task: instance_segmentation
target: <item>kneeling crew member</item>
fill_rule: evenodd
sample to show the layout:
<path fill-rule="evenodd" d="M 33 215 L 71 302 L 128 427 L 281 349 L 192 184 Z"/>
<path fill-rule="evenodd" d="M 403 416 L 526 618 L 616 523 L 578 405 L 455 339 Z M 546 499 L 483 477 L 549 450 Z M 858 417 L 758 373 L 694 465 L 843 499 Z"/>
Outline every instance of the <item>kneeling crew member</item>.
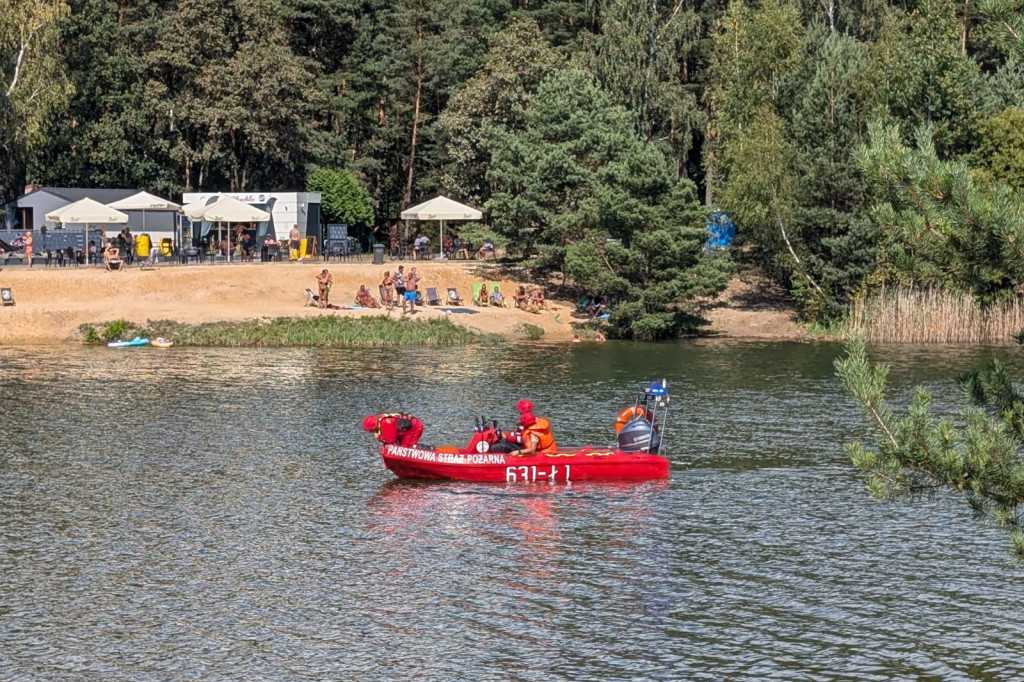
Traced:
<path fill-rule="evenodd" d="M 423 431 L 423 423 L 419 419 L 404 413 L 398 414 L 383 414 L 376 416 L 370 415 L 366 416 L 363 422 L 363 429 L 369 432 L 373 432 L 377 440 L 385 444 L 399 445 L 406 447 L 413 447 L 418 443 Z"/>
<path fill-rule="evenodd" d="M 521 416 L 521 421 L 525 428 L 522 437 L 524 445 L 521 450 L 515 450 L 509 454 L 515 456 L 537 454 L 552 454 L 556 452 L 557 448 L 547 420 L 539 420 L 531 413 L 526 413 Z"/>

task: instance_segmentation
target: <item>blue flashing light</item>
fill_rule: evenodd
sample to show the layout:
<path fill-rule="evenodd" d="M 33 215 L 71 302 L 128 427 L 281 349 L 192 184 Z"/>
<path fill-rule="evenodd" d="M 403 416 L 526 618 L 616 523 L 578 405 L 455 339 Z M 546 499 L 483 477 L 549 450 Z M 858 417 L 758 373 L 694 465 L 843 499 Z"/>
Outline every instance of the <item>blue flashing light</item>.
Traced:
<path fill-rule="evenodd" d="M 657 396 L 664 396 L 667 392 L 667 383 L 663 380 L 652 383 L 645 391 L 648 395 Z"/>

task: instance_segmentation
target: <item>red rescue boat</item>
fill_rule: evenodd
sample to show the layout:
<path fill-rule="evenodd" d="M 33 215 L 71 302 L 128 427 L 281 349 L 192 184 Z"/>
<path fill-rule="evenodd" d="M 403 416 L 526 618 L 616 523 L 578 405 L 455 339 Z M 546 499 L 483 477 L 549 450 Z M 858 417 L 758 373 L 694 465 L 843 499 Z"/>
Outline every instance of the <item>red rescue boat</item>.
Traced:
<path fill-rule="evenodd" d="M 642 389 L 633 406 L 623 410 L 616 425 L 619 440 L 616 446 L 559 448 L 556 453 L 515 456 L 502 452 L 503 434 L 495 422 L 490 426 L 479 419 L 472 439 L 466 448 L 384 445 L 380 450 L 385 466 L 400 478 L 413 479 L 517 483 L 568 483 L 587 480 L 648 480 L 669 478 L 670 461 L 662 455 L 662 443 L 670 398 L 665 381 L 661 380 Z"/>

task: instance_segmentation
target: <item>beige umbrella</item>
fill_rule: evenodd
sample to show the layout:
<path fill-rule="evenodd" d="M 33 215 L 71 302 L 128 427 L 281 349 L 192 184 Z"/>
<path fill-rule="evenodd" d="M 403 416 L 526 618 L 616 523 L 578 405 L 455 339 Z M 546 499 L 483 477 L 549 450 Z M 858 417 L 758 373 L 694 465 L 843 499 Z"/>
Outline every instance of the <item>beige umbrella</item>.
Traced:
<path fill-rule="evenodd" d="M 44 215 L 47 220 L 69 224 L 83 224 L 85 236 L 83 242 L 86 255 L 86 263 L 89 264 L 88 243 L 88 225 L 93 224 L 122 224 L 128 222 L 129 216 L 117 210 L 86 197 Z"/>
<path fill-rule="evenodd" d="M 444 258 L 444 220 L 482 220 L 482 213 L 478 210 L 443 196 L 439 196 L 432 199 L 402 211 L 400 217 L 404 220 L 410 219 L 421 220 L 440 220 L 440 235 L 441 257 Z"/>
<path fill-rule="evenodd" d="M 202 220 L 214 222 L 262 222 L 270 219 L 270 214 L 251 205 L 228 196 L 222 196 L 214 202 L 205 206 L 202 202 L 195 202 L 182 207 L 182 211 L 191 221 Z M 227 256 L 230 262 L 230 248 Z"/>

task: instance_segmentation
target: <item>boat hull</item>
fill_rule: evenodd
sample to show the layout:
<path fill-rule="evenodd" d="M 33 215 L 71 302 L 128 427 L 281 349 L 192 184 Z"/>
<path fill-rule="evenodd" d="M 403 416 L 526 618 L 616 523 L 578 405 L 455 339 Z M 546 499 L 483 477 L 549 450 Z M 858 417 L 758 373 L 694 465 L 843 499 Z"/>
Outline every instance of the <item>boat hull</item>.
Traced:
<path fill-rule="evenodd" d="M 427 480 L 451 480 L 504 483 L 569 483 L 586 480 L 648 480 L 669 478 L 670 465 L 666 458 L 645 453 L 624 453 L 616 450 L 568 449 L 549 455 L 512 456 L 500 453 L 464 453 L 452 448 L 428 449 L 390 445 L 385 445 L 380 449 L 384 465 L 400 478 Z"/>

